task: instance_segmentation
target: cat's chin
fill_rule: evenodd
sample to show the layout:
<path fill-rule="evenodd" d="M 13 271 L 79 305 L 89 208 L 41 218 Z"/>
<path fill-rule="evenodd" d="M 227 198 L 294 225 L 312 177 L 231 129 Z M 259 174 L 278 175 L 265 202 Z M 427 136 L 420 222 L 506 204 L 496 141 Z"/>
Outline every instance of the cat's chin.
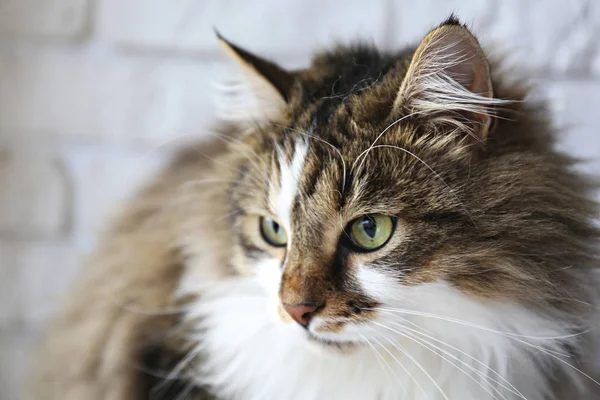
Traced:
<path fill-rule="evenodd" d="M 337 340 L 333 340 L 330 338 L 325 339 L 314 334 L 310 332 L 307 332 L 307 344 L 311 349 L 316 351 L 320 353 L 337 354 L 346 354 L 351 353 L 355 351 L 363 345 L 357 341 Z"/>

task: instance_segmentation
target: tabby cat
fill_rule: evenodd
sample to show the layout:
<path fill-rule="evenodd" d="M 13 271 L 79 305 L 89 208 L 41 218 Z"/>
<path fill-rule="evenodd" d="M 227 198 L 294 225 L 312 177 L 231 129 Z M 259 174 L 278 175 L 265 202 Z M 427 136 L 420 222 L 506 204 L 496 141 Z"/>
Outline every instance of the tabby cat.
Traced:
<path fill-rule="evenodd" d="M 528 89 L 490 61 L 469 29 L 452 16 L 424 37 L 419 46 L 388 54 L 368 45 L 341 46 L 317 55 L 307 69 L 287 71 L 219 37 L 222 46 L 244 68 L 246 79 L 226 89 L 226 120 L 205 144 L 187 149 L 148 187 L 135 198 L 107 234 L 46 336 L 28 389 L 32 399 L 91 400 L 101 399 L 336 400 L 502 400 L 598 399 L 592 366 L 594 329 L 597 322 L 597 278 L 599 230 L 594 224 L 597 210 L 590 181 L 575 170 L 575 159 L 554 149 L 556 133 L 543 106 L 528 100 Z"/>

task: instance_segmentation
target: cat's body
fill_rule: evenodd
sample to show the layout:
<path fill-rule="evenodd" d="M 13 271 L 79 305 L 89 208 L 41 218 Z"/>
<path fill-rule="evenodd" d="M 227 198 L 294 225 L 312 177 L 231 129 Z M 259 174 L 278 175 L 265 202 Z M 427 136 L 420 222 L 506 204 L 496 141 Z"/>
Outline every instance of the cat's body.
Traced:
<path fill-rule="evenodd" d="M 554 133 L 543 108 L 524 102 L 525 91 L 491 74 L 477 41 L 453 18 L 429 34 L 418 49 L 385 56 L 368 47 L 340 48 L 317 58 L 310 69 L 290 74 L 227 43 L 229 50 L 252 70 L 262 115 L 249 118 L 230 110 L 238 120 L 210 143 L 185 152 L 157 182 L 139 195 L 106 238 L 45 341 L 31 392 L 34 399 L 180 399 L 305 400 L 336 399 L 485 400 L 490 399 L 585 400 L 597 398 L 589 366 L 597 301 L 596 272 L 598 232 L 592 224 L 596 205 L 588 198 L 589 183 L 572 170 L 573 160 L 554 151 Z M 374 241 L 382 231 L 387 217 L 392 228 L 377 247 L 360 247 L 354 234 L 357 220 Z M 377 230 L 366 230 L 376 220 Z"/>

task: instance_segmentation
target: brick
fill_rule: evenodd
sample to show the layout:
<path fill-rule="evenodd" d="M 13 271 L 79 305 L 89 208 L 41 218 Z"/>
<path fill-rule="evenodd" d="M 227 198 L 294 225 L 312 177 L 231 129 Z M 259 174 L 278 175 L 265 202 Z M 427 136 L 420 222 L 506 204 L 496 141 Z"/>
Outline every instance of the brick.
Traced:
<path fill-rule="evenodd" d="M 70 153 L 66 156 L 69 169 L 74 176 L 75 202 L 74 210 L 75 234 L 80 238 L 86 239 L 94 237 L 110 224 L 124 202 L 135 194 L 138 189 L 151 179 L 165 162 L 167 155 L 160 147 L 147 152 L 121 151 L 114 151 L 108 152 L 92 149 Z"/>
<path fill-rule="evenodd" d="M 554 0 L 542 2 L 521 2 L 517 0 L 501 4 L 506 8 L 511 7 L 512 13 L 505 11 L 506 19 L 497 21 L 497 25 L 503 25 L 504 29 L 498 31 L 507 34 L 497 39 L 508 42 L 509 48 L 515 48 L 520 60 L 533 69 L 545 71 L 551 74 L 570 75 L 577 75 L 588 74 L 590 69 L 591 57 L 595 49 L 600 26 L 598 4 L 594 1 L 576 0 L 572 1 Z M 507 19 L 514 17 L 518 18 L 516 26 L 511 26 Z M 515 11 L 521 15 L 513 15 Z"/>
<path fill-rule="evenodd" d="M 38 334 L 51 315 L 56 309 L 63 294 L 73 281 L 80 268 L 82 251 L 75 247 L 64 244 L 48 244 L 12 243 L 0 243 L 0 278 L 0 290 L 0 331 L 9 332 L 24 331 Z"/>
<path fill-rule="evenodd" d="M 582 80 L 548 82 L 539 85 L 541 93 L 549 99 L 556 125 L 564 133 L 561 138 L 560 147 L 566 151 L 588 161 L 581 167 L 587 171 L 597 175 L 600 170 L 600 138 L 596 110 L 600 110 L 600 99 L 597 94 L 600 93 L 600 81 Z"/>
<path fill-rule="evenodd" d="M 596 77 L 600 77 L 600 46 L 597 41 L 593 43 L 596 45 L 588 49 L 589 53 L 583 56 L 588 57 L 591 59 L 591 74 Z M 600 3 L 591 1 L 589 4 L 590 9 L 587 18 L 591 21 L 595 21 L 594 30 L 593 34 L 596 38 L 600 37 Z"/>
<path fill-rule="evenodd" d="M 17 258 L 15 252 L 10 250 L 8 246 L 0 244 L 0 332 L 7 330 L 10 326 L 11 328 L 20 324 L 20 319 L 19 310 L 22 308 L 21 303 L 21 295 L 18 284 L 19 280 L 19 272 L 17 266 Z"/>
<path fill-rule="evenodd" d="M 50 1 L 28 0 L 1 0 L 0 5 L 0 35 L 36 36 L 51 37 L 75 37 L 83 34 L 87 23 L 88 8 L 88 0 L 56 0 Z"/>
<path fill-rule="evenodd" d="M 37 343 L 37 338 L 33 335 L 20 332 L 16 333 L 9 332 L 9 333 L 0 332 L 0 388 L 2 388 L 0 395 L 0 399 L 5 400 L 18 400 L 22 399 L 23 384 L 25 383 L 29 368 L 29 363 L 31 352 Z"/>
<path fill-rule="evenodd" d="M 210 0 L 200 1 L 178 0 L 127 0 L 102 0 L 99 6 L 98 27 L 101 37 L 117 43 L 135 47 L 197 52 L 216 51 L 217 47 L 213 27 L 217 28 L 231 40 L 264 55 L 306 55 L 315 49 L 330 45 L 336 40 L 348 41 L 361 37 L 380 43 L 385 39 L 386 0 L 374 0 L 367 3 L 361 0 L 335 0 L 325 1 L 315 0 L 293 1 L 266 0 L 258 1 L 232 0 Z"/>
<path fill-rule="evenodd" d="M 0 53 L 0 76 L 4 77 L 0 90 L 0 141 L 10 142 L 17 141 L 35 142 L 62 139 L 82 142 L 97 141 L 120 144 L 159 143 L 169 140 L 176 142 L 178 138 L 196 136 L 206 129 L 212 115 L 212 99 L 214 66 L 191 61 L 174 61 L 144 58 L 121 58 L 103 54 L 97 57 L 89 57 L 75 52 L 15 51 Z"/>
<path fill-rule="evenodd" d="M 67 226 L 69 194 L 68 185 L 65 177 L 56 159 L 43 154 L 34 154 L 11 152 L 7 150 L 0 150 L 0 215 L 0 235 L 24 238 L 50 238 L 63 234 Z"/>

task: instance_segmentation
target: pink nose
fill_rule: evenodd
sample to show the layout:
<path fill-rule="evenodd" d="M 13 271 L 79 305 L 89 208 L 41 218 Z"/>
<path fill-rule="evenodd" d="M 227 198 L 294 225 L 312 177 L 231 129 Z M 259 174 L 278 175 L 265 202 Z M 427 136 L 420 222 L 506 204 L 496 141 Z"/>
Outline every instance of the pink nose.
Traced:
<path fill-rule="evenodd" d="M 283 306 L 287 313 L 298 323 L 303 327 L 307 328 L 315 312 L 319 307 L 315 305 L 310 304 L 306 304 L 292 305 L 284 304 Z"/>

